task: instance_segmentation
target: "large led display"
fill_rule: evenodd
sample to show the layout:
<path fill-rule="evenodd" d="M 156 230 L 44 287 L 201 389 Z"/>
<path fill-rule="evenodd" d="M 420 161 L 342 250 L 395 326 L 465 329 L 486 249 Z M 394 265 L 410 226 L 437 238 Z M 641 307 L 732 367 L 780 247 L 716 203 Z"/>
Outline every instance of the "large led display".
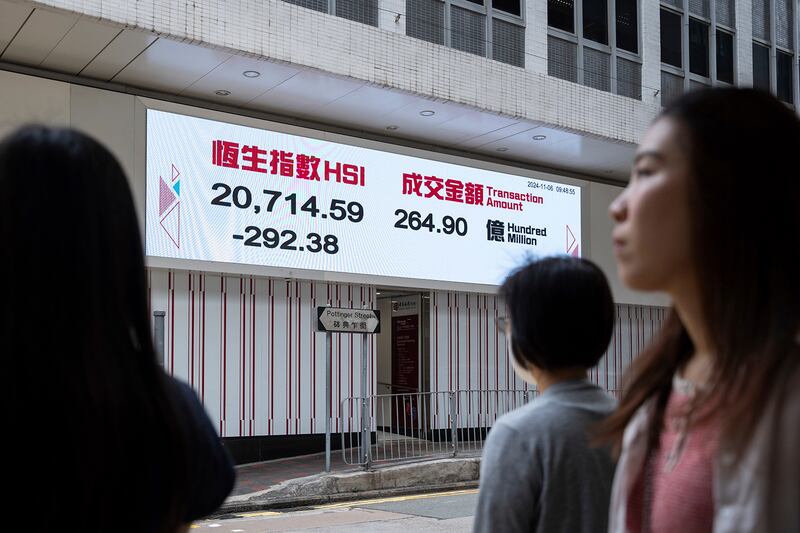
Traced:
<path fill-rule="evenodd" d="M 475 284 L 498 284 L 510 269 L 528 257 L 562 254 L 580 255 L 580 187 L 250 127 L 154 110 L 147 110 L 147 175 L 146 250 L 147 256 L 401 278 Z"/>

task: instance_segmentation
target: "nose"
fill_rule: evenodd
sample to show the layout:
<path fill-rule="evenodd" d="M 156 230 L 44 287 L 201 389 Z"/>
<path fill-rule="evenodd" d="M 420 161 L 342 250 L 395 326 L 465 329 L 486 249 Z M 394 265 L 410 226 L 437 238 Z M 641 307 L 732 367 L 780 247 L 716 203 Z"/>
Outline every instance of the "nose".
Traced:
<path fill-rule="evenodd" d="M 627 198 L 628 188 L 626 188 L 618 197 L 613 200 L 609 207 L 609 214 L 612 219 L 613 220 L 618 223 L 623 222 L 627 217 Z"/>

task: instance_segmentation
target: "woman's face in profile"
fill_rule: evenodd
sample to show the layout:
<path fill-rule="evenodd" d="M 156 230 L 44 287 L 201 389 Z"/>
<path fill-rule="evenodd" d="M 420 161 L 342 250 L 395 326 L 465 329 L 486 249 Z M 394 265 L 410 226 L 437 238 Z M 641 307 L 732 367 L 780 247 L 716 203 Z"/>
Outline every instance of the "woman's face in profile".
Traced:
<path fill-rule="evenodd" d="M 691 271 L 688 183 L 692 179 L 688 148 L 683 127 L 672 118 L 661 118 L 651 125 L 638 148 L 629 183 L 624 192 L 611 203 L 609 211 L 615 225 L 612 235 L 619 276 L 626 285 L 636 290 L 674 292 Z"/>

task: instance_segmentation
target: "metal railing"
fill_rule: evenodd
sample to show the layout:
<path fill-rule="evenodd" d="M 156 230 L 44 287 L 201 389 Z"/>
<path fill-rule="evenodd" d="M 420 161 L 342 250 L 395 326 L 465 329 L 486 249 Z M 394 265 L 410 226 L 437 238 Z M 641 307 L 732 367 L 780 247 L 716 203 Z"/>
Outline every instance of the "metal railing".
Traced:
<path fill-rule="evenodd" d="M 500 416 L 526 404 L 538 394 L 536 390 L 461 390 L 459 391 L 377 395 L 366 398 L 351 397 L 342 400 L 341 413 L 348 413 L 341 418 L 341 444 L 344 462 L 351 465 L 362 465 L 367 468 L 375 464 L 461 455 L 480 455 L 489 429 Z"/>

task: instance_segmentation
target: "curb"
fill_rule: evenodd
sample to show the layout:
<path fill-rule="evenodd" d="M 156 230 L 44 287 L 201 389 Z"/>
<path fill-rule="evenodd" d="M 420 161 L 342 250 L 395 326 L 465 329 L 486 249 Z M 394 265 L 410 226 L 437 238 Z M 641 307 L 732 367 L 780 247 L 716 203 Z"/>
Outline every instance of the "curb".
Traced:
<path fill-rule="evenodd" d="M 356 502 L 360 500 L 440 492 L 472 489 L 478 487 L 478 481 L 424 486 L 380 490 L 335 494 L 314 497 L 277 499 L 269 501 L 247 501 L 227 503 L 206 518 L 224 518 L 243 513 L 276 510 L 288 511 L 293 510 L 302 510 L 325 504 L 342 503 L 350 501 Z"/>
<path fill-rule="evenodd" d="M 472 488 L 478 486 L 480 458 L 471 458 L 443 459 L 403 464 L 385 467 L 374 470 L 343 473 L 324 473 L 288 480 L 262 491 L 229 498 L 213 516 L 217 517 L 237 513 L 261 511 L 275 509 L 292 509 L 357 500 Z"/>

